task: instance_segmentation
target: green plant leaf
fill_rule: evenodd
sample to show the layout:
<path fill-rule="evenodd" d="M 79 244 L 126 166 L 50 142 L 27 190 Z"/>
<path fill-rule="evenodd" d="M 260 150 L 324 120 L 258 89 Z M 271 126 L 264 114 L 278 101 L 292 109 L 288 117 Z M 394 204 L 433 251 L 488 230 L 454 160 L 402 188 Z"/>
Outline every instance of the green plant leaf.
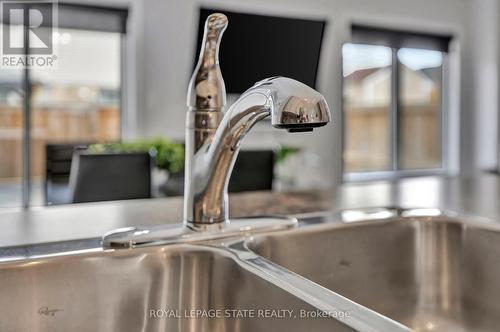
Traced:
<path fill-rule="evenodd" d="M 94 144 L 89 146 L 88 150 L 92 153 L 135 152 L 148 152 L 155 156 L 155 163 L 157 168 L 164 169 L 173 174 L 178 174 L 183 170 L 184 164 L 184 144 L 173 142 L 167 138 L 159 137 L 149 139 L 140 139 L 115 143 L 103 144 Z"/>

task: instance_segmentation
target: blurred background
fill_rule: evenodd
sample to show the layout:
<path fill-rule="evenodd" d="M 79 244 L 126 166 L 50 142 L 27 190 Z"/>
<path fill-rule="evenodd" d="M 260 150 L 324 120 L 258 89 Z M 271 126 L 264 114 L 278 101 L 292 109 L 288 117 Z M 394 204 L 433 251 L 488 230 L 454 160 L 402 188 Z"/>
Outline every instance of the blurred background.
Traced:
<path fill-rule="evenodd" d="M 387 180 L 413 176 L 468 176 L 481 172 L 498 172 L 498 121 L 500 7 L 496 0 L 288 0 L 262 1 L 212 0 L 149 0 L 135 1 L 108 0 L 104 1 L 58 1 L 58 27 L 52 31 L 57 57 L 57 68 L 0 69 L 0 207 L 24 207 L 104 200 L 182 195 L 183 175 L 183 148 L 187 85 L 197 59 L 205 19 L 211 12 L 222 11 L 229 17 L 229 26 L 222 40 L 220 63 L 230 103 L 255 82 L 269 76 L 282 75 L 297 79 L 323 92 L 333 112 L 333 123 L 320 130 L 297 136 L 272 129 L 269 122 L 259 123 L 245 142 L 230 184 L 230 191 L 328 189 L 345 182 Z M 23 27 L 3 19 L 1 27 L 10 26 L 11 36 L 23 37 Z"/>

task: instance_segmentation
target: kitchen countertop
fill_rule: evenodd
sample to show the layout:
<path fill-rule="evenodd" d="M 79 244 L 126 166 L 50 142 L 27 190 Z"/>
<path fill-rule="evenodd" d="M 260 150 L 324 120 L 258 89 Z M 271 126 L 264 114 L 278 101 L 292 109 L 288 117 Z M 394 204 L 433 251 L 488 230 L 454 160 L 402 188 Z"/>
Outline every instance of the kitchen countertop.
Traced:
<path fill-rule="evenodd" d="M 420 177 L 389 181 L 344 184 L 336 191 L 307 191 L 284 193 L 262 192 L 239 193 L 230 195 L 230 212 L 232 217 L 278 214 L 283 215 L 294 215 L 315 212 L 371 207 L 438 208 L 448 211 L 483 217 L 495 222 L 500 219 L 500 177 L 488 173 L 471 178 Z M 168 223 L 179 223 L 182 219 L 182 197 L 75 204 L 71 205 L 32 208 L 28 210 L 10 209 L 0 210 L 0 247 L 6 247 L 76 240 L 100 238 L 104 233 L 117 228 L 132 226 L 147 226 Z"/>

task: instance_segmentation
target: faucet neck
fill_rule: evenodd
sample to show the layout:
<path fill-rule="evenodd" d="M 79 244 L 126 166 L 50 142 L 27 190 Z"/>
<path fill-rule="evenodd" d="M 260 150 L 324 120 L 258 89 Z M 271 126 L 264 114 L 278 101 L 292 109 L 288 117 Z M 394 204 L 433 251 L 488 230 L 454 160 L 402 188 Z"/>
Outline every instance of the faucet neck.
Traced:
<path fill-rule="evenodd" d="M 186 167 L 184 211 L 185 220 L 189 223 L 199 225 L 221 223 L 229 220 L 228 199 L 228 186 L 234 164 L 240 148 L 241 141 L 252 127 L 260 120 L 270 115 L 273 126 L 291 131 L 305 131 L 326 124 L 330 118 L 328 107 L 322 96 L 314 90 L 296 81 L 286 78 L 276 77 L 263 80 L 257 83 L 240 97 L 227 111 L 214 133 L 210 132 L 210 139 L 205 140 L 196 150 L 186 149 Z M 188 146 L 193 146 L 189 140 L 197 130 L 189 126 L 187 132 Z"/>
<path fill-rule="evenodd" d="M 241 140 L 256 123 L 271 114 L 271 104 L 267 95 L 260 93 L 243 95 L 226 113 L 211 140 L 205 142 L 194 155 L 187 156 L 186 171 L 184 205 L 184 212 L 185 222 L 196 225 L 210 224 L 226 222 L 229 220 L 228 186 L 236 158 L 239 152 Z"/>

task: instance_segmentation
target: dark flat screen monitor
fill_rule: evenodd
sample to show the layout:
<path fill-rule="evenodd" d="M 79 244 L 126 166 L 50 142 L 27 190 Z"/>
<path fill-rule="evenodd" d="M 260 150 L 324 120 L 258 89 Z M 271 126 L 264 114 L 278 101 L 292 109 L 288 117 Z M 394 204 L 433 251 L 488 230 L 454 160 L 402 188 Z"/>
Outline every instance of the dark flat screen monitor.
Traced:
<path fill-rule="evenodd" d="M 224 13 L 228 18 L 229 22 L 228 27 L 223 35 L 219 55 L 220 65 L 228 93 L 243 93 L 256 82 L 267 77 L 284 76 L 298 80 L 316 89 L 316 79 L 324 29 L 327 22 L 315 20 L 258 15 L 234 12 L 216 9 L 200 8 L 197 45 L 197 50 L 195 54 L 195 66 L 198 59 L 203 35 L 204 23 L 209 15 L 216 12 Z"/>

